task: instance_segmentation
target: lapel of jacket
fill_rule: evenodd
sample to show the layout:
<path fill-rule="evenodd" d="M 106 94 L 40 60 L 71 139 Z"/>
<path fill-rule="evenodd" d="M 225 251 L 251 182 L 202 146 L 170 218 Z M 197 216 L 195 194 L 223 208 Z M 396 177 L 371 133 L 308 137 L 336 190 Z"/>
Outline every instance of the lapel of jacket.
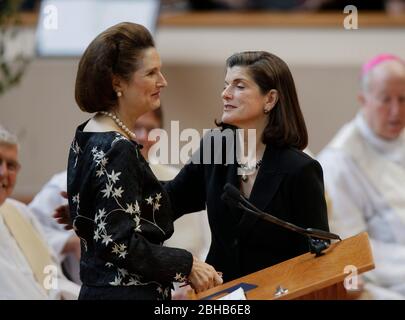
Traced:
<path fill-rule="evenodd" d="M 236 187 L 238 189 L 240 188 L 239 181 L 239 177 L 237 174 L 238 166 L 235 162 L 234 164 L 230 164 L 226 165 L 228 166 L 226 173 L 224 185 L 227 183 L 229 183 Z M 240 219 L 240 214 L 238 210 L 232 207 L 229 207 L 226 205 L 221 201 L 222 205 L 226 206 L 228 209 L 231 215 L 231 219 L 233 220 L 234 226 L 238 226 Z"/>
<path fill-rule="evenodd" d="M 281 170 L 280 157 L 281 149 L 267 146 L 264 153 L 262 165 L 260 167 L 255 181 L 249 198 L 248 200 L 254 205 L 262 211 L 264 211 L 273 198 L 281 183 L 286 173 Z M 239 224 L 240 232 L 247 233 L 259 218 L 252 214 L 245 212 Z"/>

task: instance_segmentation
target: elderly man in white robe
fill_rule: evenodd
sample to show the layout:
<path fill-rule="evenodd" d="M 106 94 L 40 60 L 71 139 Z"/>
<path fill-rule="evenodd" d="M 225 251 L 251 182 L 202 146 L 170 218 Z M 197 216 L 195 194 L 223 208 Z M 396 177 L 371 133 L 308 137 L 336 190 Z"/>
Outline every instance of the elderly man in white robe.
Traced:
<path fill-rule="evenodd" d="M 26 300 L 60 299 L 77 299 L 80 287 L 64 278 L 55 256 L 43 237 L 41 226 L 27 206 L 20 202 L 9 198 L 13 191 L 20 166 L 18 160 L 18 147 L 16 137 L 0 126 L 0 299 Z"/>
<path fill-rule="evenodd" d="M 318 158 L 324 169 L 325 186 L 332 200 L 333 211 L 330 224 L 333 231 L 345 238 L 366 230 L 370 237 L 376 269 L 364 275 L 366 297 L 373 299 L 405 299 L 405 131 L 405 61 L 395 55 L 383 54 L 372 59 L 363 66 L 362 73 L 361 93 L 359 94 L 360 110 L 355 118 L 343 127 L 321 153 Z"/>

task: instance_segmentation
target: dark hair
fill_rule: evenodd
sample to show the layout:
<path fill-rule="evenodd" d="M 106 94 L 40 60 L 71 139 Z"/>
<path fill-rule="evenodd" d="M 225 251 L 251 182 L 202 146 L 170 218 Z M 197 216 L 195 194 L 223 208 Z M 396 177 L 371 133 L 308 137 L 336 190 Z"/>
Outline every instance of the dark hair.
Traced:
<path fill-rule="evenodd" d="M 109 109 L 117 104 L 117 97 L 112 84 L 113 75 L 117 76 L 129 82 L 133 74 L 137 69 L 144 50 L 149 48 L 154 47 L 154 41 L 149 31 L 141 25 L 127 22 L 123 22 L 109 28 L 97 36 L 88 46 L 80 60 L 76 79 L 75 90 L 75 98 L 77 103 L 81 110 L 92 113 Z"/>
<path fill-rule="evenodd" d="M 289 69 L 286 63 L 278 57 L 273 54 L 263 51 L 253 51 L 249 52 L 243 52 L 234 54 L 227 59 L 226 66 L 230 68 L 237 66 L 247 67 L 248 73 L 259 87 L 262 94 L 266 94 L 272 89 L 276 89 L 278 93 L 278 100 L 276 104 L 269 114 L 268 123 L 263 132 L 262 140 L 264 144 L 270 144 L 281 147 L 290 146 L 303 150 L 308 145 L 308 135 L 303 115 L 301 111 L 293 78 Z"/>

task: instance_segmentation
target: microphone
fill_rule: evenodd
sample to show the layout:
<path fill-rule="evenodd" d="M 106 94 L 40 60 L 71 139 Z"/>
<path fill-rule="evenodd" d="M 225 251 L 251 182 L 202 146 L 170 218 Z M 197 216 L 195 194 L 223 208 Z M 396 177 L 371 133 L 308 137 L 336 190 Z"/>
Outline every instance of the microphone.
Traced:
<path fill-rule="evenodd" d="M 329 242 L 324 240 L 337 240 L 342 241 L 339 235 L 322 230 L 313 228 L 303 228 L 278 218 L 268 213 L 262 211 L 256 207 L 245 198 L 236 187 L 229 183 L 224 186 L 224 192 L 220 198 L 231 207 L 236 207 L 244 211 L 255 215 L 262 219 L 303 235 L 308 237 L 311 253 L 315 253 L 317 257 L 323 253 L 321 252 L 329 247 Z"/>

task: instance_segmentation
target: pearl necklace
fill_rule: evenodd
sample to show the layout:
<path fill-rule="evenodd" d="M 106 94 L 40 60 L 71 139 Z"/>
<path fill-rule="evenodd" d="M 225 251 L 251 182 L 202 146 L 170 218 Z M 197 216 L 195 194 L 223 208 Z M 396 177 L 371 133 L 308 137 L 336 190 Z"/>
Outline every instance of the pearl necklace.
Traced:
<path fill-rule="evenodd" d="M 260 167 L 262 163 L 262 159 L 258 160 L 254 166 L 249 166 L 246 164 L 239 164 L 239 167 L 242 169 L 246 171 L 251 171 L 252 169 L 256 170 Z M 244 172 L 241 177 L 241 179 L 243 182 L 247 182 L 248 178 L 248 175 Z"/>
<path fill-rule="evenodd" d="M 130 140 L 135 140 L 136 138 L 136 134 L 130 130 L 129 129 L 116 115 L 106 111 L 101 111 L 100 113 L 109 117 L 112 118 L 117 125 L 132 139 Z"/>

